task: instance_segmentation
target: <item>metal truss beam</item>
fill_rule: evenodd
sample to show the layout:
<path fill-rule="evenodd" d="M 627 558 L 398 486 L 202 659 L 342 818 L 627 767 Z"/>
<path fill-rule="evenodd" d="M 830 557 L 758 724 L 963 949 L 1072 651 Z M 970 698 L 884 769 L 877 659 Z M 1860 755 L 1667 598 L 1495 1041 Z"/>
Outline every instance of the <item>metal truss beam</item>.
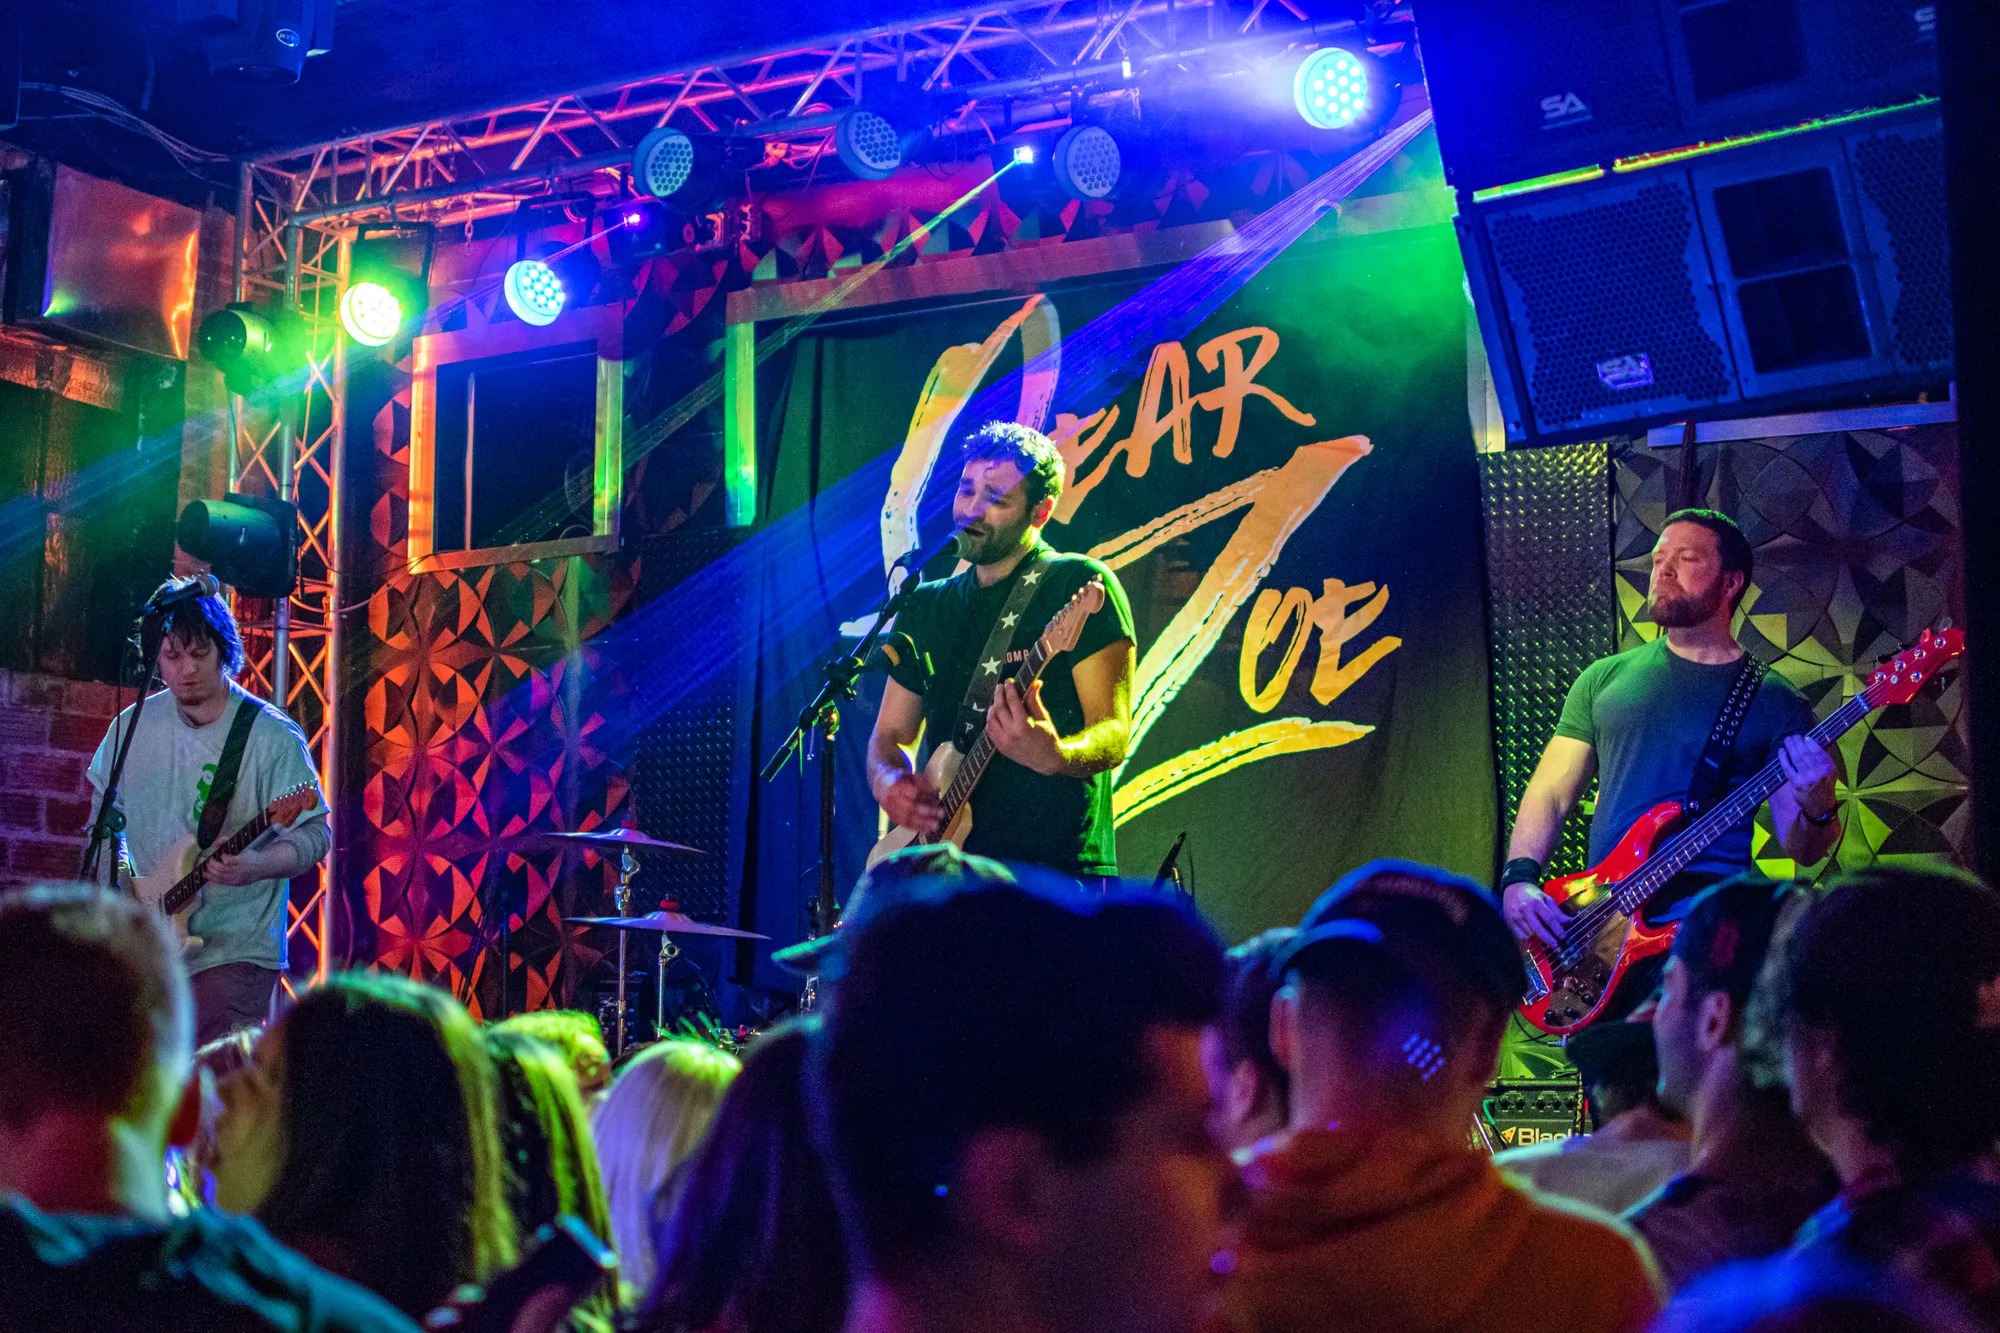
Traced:
<path fill-rule="evenodd" d="M 417 215 L 443 223 L 490 213 L 567 182 L 621 167 L 646 131 L 671 124 L 697 135 L 722 133 L 791 142 L 798 151 L 771 155 L 772 164 L 808 162 L 828 145 L 833 117 L 892 84 L 944 98 L 943 128 L 947 133 L 977 132 L 1066 115 L 1075 97 L 1130 98 L 1149 75 L 1178 67 L 1233 65 L 1357 32 L 1351 20 L 1315 21 L 1308 6 L 1283 0 L 1245 5 L 1242 0 L 999 0 L 907 26 L 855 30 L 802 46 L 775 47 L 616 85 L 585 89 L 266 156 L 255 169 L 291 182 L 287 212 L 302 223 Z M 1407 8 L 1383 4 L 1371 31 L 1407 23 Z"/>

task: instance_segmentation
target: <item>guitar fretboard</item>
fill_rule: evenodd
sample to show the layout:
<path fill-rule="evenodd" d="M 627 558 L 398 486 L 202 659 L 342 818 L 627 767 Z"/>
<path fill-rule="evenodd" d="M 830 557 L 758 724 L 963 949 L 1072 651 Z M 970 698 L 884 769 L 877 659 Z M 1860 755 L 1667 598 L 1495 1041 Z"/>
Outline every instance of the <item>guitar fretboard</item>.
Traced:
<path fill-rule="evenodd" d="M 947 826 L 965 803 L 996 752 L 996 748 L 983 724 L 981 731 L 966 754 L 954 778 L 939 799 L 944 812 L 940 827 Z M 1050 659 L 1043 640 L 1038 639 L 1012 677 L 1022 691 L 1023 697 Z"/>
<path fill-rule="evenodd" d="M 229 838 L 214 848 L 180 880 L 171 887 L 161 900 L 161 910 L 170 917 L 184 907 L 207 882 L 207 865 L 217 856 L 237 854 L 244 850 L 270 825 L 270 815 L 267 807 Z"/>
<path fill-rule="evenodd" d="M 1619 883 L 1614 894 L 1618 912 L 1629 917 L 1637 914 L 1647 901 L 1716 841 L 1751 816 L 1786 780 L 1781 763 L 1775 758 L 1677 835 L 1673 837 L 1638 871 Z M 1874 706 L 1865 690 L 1844 704 L 1807 733 L 1807 737 L 1823 748 L 1862 720 Z"/>

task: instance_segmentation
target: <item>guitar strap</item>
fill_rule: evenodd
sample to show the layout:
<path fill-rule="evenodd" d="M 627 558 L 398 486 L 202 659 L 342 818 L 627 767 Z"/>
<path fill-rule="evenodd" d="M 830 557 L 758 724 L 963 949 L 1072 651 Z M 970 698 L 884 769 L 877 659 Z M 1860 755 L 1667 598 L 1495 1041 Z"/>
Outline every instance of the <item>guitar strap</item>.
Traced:
<path fill-rule="evenodd" d="M 1746 649 L 1691 779 L 1683 806 L 1690 816 L 1699 814 L 1719 794 L 1722 769 L 1766 673 L 1766 666 Z"/>
<path fill-rule="evenodd" d="M 961 753 L 967 751 L 983 726 L 987 710 L 998 684 L 1005 674 L 1004 665 L 1021 617 L 1040 584 L 1044 571 L 1041 566 L 1047 548 L 1038 542 L 1017 567 L 1014 584 L 981 652 L 975 662 L 968 687 L 952 731 L 953 742 Z"/>
<path fill-rule="evenodd" d="M 206 801 L 200 813 L 197 832 L 197 846 L 204 851 L 214 843 L 219 835 L 238 784 L 241 762 L 250 730 L 263 710 L 252 700 L 242 697 L 238 702 Z"/>

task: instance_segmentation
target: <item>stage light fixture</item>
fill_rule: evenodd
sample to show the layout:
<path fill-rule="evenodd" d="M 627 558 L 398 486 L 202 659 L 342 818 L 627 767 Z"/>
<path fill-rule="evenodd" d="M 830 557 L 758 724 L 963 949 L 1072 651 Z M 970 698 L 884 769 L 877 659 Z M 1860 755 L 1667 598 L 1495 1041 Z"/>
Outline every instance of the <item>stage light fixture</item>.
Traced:
<path fill-rule="evenodd" d="M 1111 196 L 1119 184 L 1123 165 L 1119 142 L 1106 130 L 1098 125 L 1076 125 L 1067 130 L 1058 140 L 1051 156 L 1054 177 L 1066 193 L 1079 200 L 1101 200 Z"/>
<path fill-rule="evenodd" d="M 886 117 L 874 111 L 858 107 L 845 112 L 836 123 L 834 140 L 837 157 L 857 179 L 872 180 L 886 179 L 903 164 L 903 144 L 895 125 Z"/>
<path fill-rule="evenodd" d="M 567 297 L 564 284 L 547 262 L 537 259 L 521 259 L 510 265 L 504 277 L 503 291 L 508 307 L 524 323 L 539 327 L 550 325 L 562 314 Z"/>
<path fill-rule="evenodd" d="M 1032 165 L 1036 159 L 1036 152 L 1033 144 L 1024 144 L 1015 145 L 1012 151 L 1011 158 L 1012 162 L 1024 165 Z"/>
<path fill-rule="evenodd" d="M 196 349 L 202 358 L 222 373 L 228 390 L 241 396 L 255 393 L 302 367 L 294 330 L 281 311 L 237 301 L 204 317 L 196 336 Z"/>
<path fill-rule="evenodd" d="M 215 576 L 245 595 L 268 598 L 288 596 L 297 583 L 297 550 L 301 534 L 295 505 L 267 497 L 231 492 L 221 499 L 192 501 L 179 513 L 175 541 L 188 554 L 209 563 Z"/>
<path fill-rule="evenodd" d="M 1303 119 L 1314 128 L 1332 130 L 1367 128 L 1379 123 L 1390 108 L 1395 85 L 1380 61 L 1367 53 L 1336 45 L 1314 49 L 1299 64 L 1293 78 L 1294 105 Z"/>
<path fill-rule="evenodd" d="M 351 283 L 340 299 L 339 311 L 342 327 L 355 342 L 368 347 L 383 347 L 393 340 L 402 327 L 405 315 L 401 300 L 386 284 L 372 280 L 361 280 Z"/>
<path fill-rule="evenodd" d="M 694 138 L 678 128 L 662 127 L 649 132 L 632 151 L 631 186 L 637 194 L 671 202 L 677 207 L 698 210 L 719 198 L 729 146 L 714 137 Z"/>

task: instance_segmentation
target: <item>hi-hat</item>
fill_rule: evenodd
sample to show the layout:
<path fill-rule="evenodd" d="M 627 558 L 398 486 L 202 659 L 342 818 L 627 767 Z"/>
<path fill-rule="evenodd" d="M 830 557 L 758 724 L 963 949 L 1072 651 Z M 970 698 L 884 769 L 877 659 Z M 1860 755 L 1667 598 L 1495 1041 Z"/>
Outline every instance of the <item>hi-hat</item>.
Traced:
<path fill-rule="evenodd" d="M 696 920 L 680 912 L 661 910 L 643 916 L 633 917 L 571 917 L 566 920 L 572 924 L 602 925 L 618 929 L 656 932 L 666 934 L 703 935 L 750 939 L 768 939 L 765 935 Z"/>

